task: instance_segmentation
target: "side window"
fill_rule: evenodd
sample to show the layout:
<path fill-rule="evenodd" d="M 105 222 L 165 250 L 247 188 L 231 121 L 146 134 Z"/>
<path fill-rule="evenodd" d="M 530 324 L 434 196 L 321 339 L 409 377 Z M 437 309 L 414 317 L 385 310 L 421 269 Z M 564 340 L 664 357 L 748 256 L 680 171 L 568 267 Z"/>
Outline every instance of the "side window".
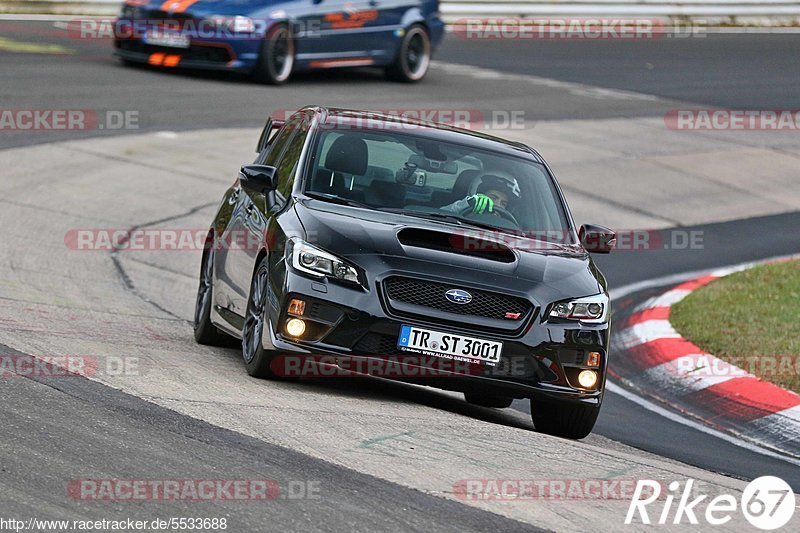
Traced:
<path fill-rule="evenodd" d="M 276 191 L 278 198 L 281 202 L 285 201 L 291 193 L 297 168 L 302 150 L 309 130 L 309 121 L 301 119 L 293 124 L 292 129 L 294 130 L 291 137 L 281 155 L 274 163 L 267 163 L 267 164 L 276 166 L 278 181 Z"/>
<path fill-rule="evenodd" d="M 290 118 L 277 134 L 269 145 L 257 158 L 257 163 L 271 166 L 275 166 L 285 147 L 291 140 L 298 127 L 302 120 L 302 116 L 298 115 Z"/>

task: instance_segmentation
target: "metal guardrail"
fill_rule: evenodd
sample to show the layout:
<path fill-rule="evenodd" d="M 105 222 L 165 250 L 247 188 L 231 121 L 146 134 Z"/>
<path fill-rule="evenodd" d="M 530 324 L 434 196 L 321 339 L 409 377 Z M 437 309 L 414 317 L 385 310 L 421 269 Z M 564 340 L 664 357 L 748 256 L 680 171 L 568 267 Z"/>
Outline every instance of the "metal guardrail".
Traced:
<path fill-rule="evenodd" d="M 503 0 L 499 1 L 471 0 L 445 1 L 440 6 L 444 19 L 451 23 L 465 18 L 518 17 L 648 17 L 684 21 L 688 20 L 705 21 L 711 24 L 726 23 L 773 23 L 790 24 L 800 22 L 800 2 L 793 0 L 771 0 L 755 1 L 733 0 L 681 0 L 673 1 L 651 0 L 566 0 L 557 2 L 540 0 Z"/>
<path fill-rule="evenodd" d="M 442 0 L 441 11 L 444 19 L 451 23 L 464 18 L 523 17 L 656 17 L 668 20 L 702 20 L 711 23 L 742 23 L 785 24 L 800 23 L 800 0 L 676 0 L 672 1 L 656 0 L 562 0 L 558 1 L 532 0 Z M 0 0 L 0 13 L 36 13 L 102 15 L 117 14 L 121 0 Z"/>

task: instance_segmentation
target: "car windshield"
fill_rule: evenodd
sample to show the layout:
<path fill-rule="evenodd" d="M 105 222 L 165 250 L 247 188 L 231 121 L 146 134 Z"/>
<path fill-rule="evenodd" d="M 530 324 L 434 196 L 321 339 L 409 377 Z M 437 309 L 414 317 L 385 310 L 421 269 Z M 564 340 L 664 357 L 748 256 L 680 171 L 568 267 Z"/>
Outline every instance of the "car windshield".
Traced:
<path fill-rule="evenodd" d="M 570 242 L 567 219 L 553 183 L 544 167 L 531 160 L 398 131 L 329 129 L 320 133 L 316 143 L 309 176 L 305 188 L 306 194 L 324 200 L 413 216 L 438 219 L 528 235 L 549 240 L 565 239 Z"/>

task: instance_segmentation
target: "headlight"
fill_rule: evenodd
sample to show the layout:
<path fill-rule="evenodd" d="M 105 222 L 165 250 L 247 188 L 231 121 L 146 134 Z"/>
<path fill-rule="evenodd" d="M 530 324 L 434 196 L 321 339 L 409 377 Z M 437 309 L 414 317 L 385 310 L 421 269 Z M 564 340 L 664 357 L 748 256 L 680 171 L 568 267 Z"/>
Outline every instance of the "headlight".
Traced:
<path fill-rule="evenodd" d="M 334 279 L 356 283 L 359 283 L 359 277 L 356 268 L 340 258 L 305 242 L 297 238 L 293 238 L 288 241 L 287 248 L 287 257 L 292 267 L 300 271 L 319 277 L 327 276 Z"/>
<path fill-rule="evenodd" d="M 230 16 L 215 15 L 208 17 L 217 27 L 226 29 L 235 33 L 251 33 L 255 31 L 256 27 L 254 20 L 248 17 L 242 16 Z"/>
<path fill-rule="evenodd" d="M 609 300 L 607 294 L 598 294 L 598 295 L 560 302 L 553 305 L 549 315 L 552 318 L 556 318 L 572 320 L 578 320 L 582 322 L 597 324 L 606 322 L 608 320 Z"/>

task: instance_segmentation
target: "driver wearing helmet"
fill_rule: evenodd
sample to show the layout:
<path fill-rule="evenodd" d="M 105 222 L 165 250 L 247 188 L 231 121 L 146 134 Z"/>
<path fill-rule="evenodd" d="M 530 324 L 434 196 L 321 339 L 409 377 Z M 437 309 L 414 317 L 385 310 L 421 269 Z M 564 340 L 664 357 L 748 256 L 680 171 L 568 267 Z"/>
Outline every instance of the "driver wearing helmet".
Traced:
<path fill-rule="evenodd" d="M 442 210 L 459 214 L 467 212 L 474 214 L 491 213 L 497 215 L 494 210 L 495 206 L 505 210 L 520 198 L 520 188 L 515 178 L 494 172 L 484 174 L 481 178 L 481 182 L 474 195 L 471 195 L 440 208 Z"/>

